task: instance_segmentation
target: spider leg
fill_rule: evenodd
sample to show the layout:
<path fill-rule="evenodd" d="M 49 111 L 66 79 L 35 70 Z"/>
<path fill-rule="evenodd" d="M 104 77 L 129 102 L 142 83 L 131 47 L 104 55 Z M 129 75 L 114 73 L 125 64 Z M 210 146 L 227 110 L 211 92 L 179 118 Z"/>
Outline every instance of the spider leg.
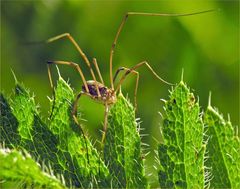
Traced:
<path fill-rule="evenodd" d="M 53 84 L 52 79 L 50 66 L 51 64 L 62 65 L 66 65 L 70 66 L 74 68 L 78 71 L 80 75 L 84 85 L 87 92 L 89 92 L 89 90 L 86 80 L 80 67 L 78 64 L 72 62 L 62 61 L 47 61 L 48 73 L 50 83 L 52 90 L 53 88 Z"/>
<path fill-rule="evenodd" d="M 217 10 L 211 9 L 213 10 L 208 10 L 197 12 L 192 13 L 178 14 L 171 14 L 157 13 L 153 13 L 135 12 L 128 12 L 124 15 L 120 25 L 118 29 L 111 47 L 110 54 L 110 62 L 109 60 L 110 66 L 110 76 L 111 88 L 114 89 L 113 79 L 112 72 L 112 65 L 114 52 L 118 39 L 123 27 L 125 24 L 127 20 L 130 15 L 133 16 L 159 16 L 170 17 L 187 16 L 195 15 L 204 13 L 216 11 Z"/>
<path fill-rule="evenodd" d="M 103 85 L 104 85 L 104 82 L 100 71 L 98 65 L 96 58 L 93 58 L 93 63 L 96 69 L 100 80 Z"/>
<path fill-rule="evenodd" d="M 107 128 L 107 121 L 108 115 L 109 107 L 106 102 L 105 104 L 104 119 L 103 133 L 101 142 L 102 146 L 105 140 Z"/>
<path fill-rule="evenodd" d="M 87 65 L 90 70 L 90 72 L 94 81 L 96 81 L 96 78 L 92 68 L 89 60 L 85 54 L 77 43 L 72 36 L 68 33 L 65 33 L 58 35 L 47 40 L 46 39 L 46 43 L 50 43 L 60 39 L 67 38 L 72 43 L 79 53 Z M 95 86 L 97 91 L 98 97 L 100 97 L 101 96 L 99 90 L 97 86 L 97 83 Z"/>
<path fill-rule="evenodd" d="M 53 92 L 53 103 L 52 110 L 50 114 L 50 119 L 52 116 L 53 110 L 55 102 L 55 93 L 53 83 L 51 71 L 50 65 L 53 64 L 59 65 L 57 64 L 63 65 L 67 65 L 72 67 L 76 69 L 79 73 L 81 77 L 87 92 L 89 92 L 89 90 L 86 80 L 80 67 L 78 64 L 72 62 L 58 61 L 48 61 L 47 64 L 48 75 L 50 83 L 51 88 Z"/>
<path fill-rule="evenodd" d="M 142 62 L 141 62 L 137 64 L 131 68 L 119 68 L 116 73 L 114 77 L 114 82 L 118 74 L 121 70 L 126 70 L 126 71 L 122 76 L 119 81 L 116 87 L 116 94 L 119 91 L 122 84 L 126 78 L 130 73 L 135 73 L 137 76 L 137 78 L 135 90 L 135 108 L 137 107 L 136 98 L 138 86 L 139 74 L 139 73 L 135 71 L 138 68 L 144 65 L 146 66 L 157 79 L 167 84 L 172 85 L 174 85 L 164 80 L 159 76 L 158 75 L 148 63 L 149 62 L 144 61 Z"/>
<path fill-rule="evenodd" d="M 65 33 L 58 35 L 48 39 L 49 40 L 44 41 L 47 43 L 51 43 L 60 39 L 67 38 L 74 46 L 80 54 L 83 59 L 88 66 L 91 67 L 90 64 L 90 63 L 87 57 L 80 47 L 74 39 L 69 33 Z"/>
<path fill-rule="evenodd" d="M 76 97 L 76 98 L 73 104 L 72 114 L 74 121 L 79 127 L 82 134 L 84 138 L 85 144 L 87 155 L 88 165 L 90 161 L 89 160 L 89 156 L 87 142 L 86 137 L 83 130 L 78 121 L 77 116 L 77 105 L 80 98 L 84 93 L 81 91 Z"/>
<path fill-rule="evenodd" d="M 147 61 L 143 61 L 139 63 L 134 66 L 125 72 L 125 73 L 121 78 L 118 84 L 117 83 L 116 91 L 115 89 L 116 93 L 119 89 L 121 85 L 127 76 L 134 70 L 135 70 L 140 67 L 144 65 L 147 67 L 156 78 L 164 83 L 168 84 L 169 85 L 175 85 L 173 84 L 168 82 L 161 78 L 153 69 L 148 63 Z"/>
<path fill-rule="evenodd" d="M 129 72 L 129 74 L 135 74 L 136 76 L 136 81 L 134 95 L 134 106 L 136 111 L 137 109 L 137 94 L 139 79 L 139 73 L 136 71 L 129 68 L 123 67 L 119 67 L 114 76 L 113 82 L 115 82 L 115 81 L 117 77 L 120 72 L 121 71 L 125 70 L 126 72 L 124 73 Z"/>
<path fill-rule="evenodd" d="M 78 123 L 77 118 L 76 119 L 77 115 L 77 105 L 79 100 L 81 96 L 81 95 L 85 94 L 81 91 L 76 97 L 75 101 L 74 102 L 72 112 L 72 116 L 73 116 L 76 123 Z"/>
<path fill-rule="evenodd" d="M 50 82 L 50 84 L 53 90 L 53 85 L 52 78 L 51 74 L 50 65 L 53 64 L 67 65 L 72 67 L 76 69 L 79 73 L 81 77 L 85 87 L 87 93 L 89 93 L 89 89 L 85 78 L 81 69 L 79 65 L 75 63 L 71 62 L 63 61 L 49 61 L 47 62 L 48 70 L 48 74 Z M 77 111 L 77 103 L 80 97 L 83 92 L 82 92 L 78 94 L 73 106 L 73 109 L 72 114 L 75 122 L 78 124 L 78 122 L 76 118 L 76 115 L 75 115 Z"/>
<path fill-rule="evenodd" d="M 86 91 L 89 92 L 88 86 L 86 82 L 86 80 L 80 67 L 78 64 L 72 62 L 60 61 L 49 61 L 47 62 L 48 70 L 48 74 L 50 82 L 51 87 L 53 90 L 53 85 L 51 73 L 50 66 L 52 64 L 54 64 L 59 65 L 57 64 L 63 65 L 67 65 L 72 67 L 76 69 L 79 73 L 81 77 L 85 87 Z M 83 93 L 84 92 L 80 92 L 77 96 L 75 100 L 73 105 L 72 116 L 74 121 L 79 127 L 82 134 L 84 138 L 87 154 L 88 164 L 89 162 L 89 156 L 87 143 L 85 134 L 77 119 L 77 104 L 79 99 Z M 55 95 L 54 96 L 54 102 L 55 100 Z M 52 91 L 55 93 L 54 90 Z M 52 111 L 53 113 L 53 110 Z M 52 113 L 51 114 L 52 116 Z"/>

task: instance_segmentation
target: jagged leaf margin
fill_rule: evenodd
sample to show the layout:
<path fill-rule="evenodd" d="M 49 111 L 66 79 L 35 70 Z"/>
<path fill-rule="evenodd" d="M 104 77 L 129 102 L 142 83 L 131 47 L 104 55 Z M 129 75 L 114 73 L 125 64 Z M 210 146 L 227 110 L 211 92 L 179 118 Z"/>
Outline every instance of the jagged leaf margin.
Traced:
<path fill-rule="evenodd" d="M 208 138 L 207 149 L 207 158 L 205 164 L 206 172 L 209 172 L 209 168 L 211 173 L 210 184 L 210 188 L 240 188 L 240 142 L 239 138 L 237 134 L 234 130 L 230 121 L 230 117 L 226 122 L 223 117 L 217 110 L 217 109 L 212 107 L 209 99 L 209 104 L 206 111 L 204 115 L 204 120 L 206 137 Z"/>
<path fill-rule="evenodd" d="M 107 169 L 96 150 L 87 139 L 82 137 L 78 126 L 72 120 L 71 112 L 72 102 L 74 97 L 71 89 L 65 81 L 60 77 L 56 91 L 56 96 L 54 105 L 52 118 L 48 126 L 43 122 L 39 115 L 37 107 L 34 101 L 34 97 L 30 95 L 30 92 L 17 82 L 16 86 L 15 93 L 8 102 L 1 93 L 1 110 L 0 125 L 1 133 L 0 142 L 5 143 L 6 147 L 13 148 L 22 148 L 27 150 L 30 154 L 41 162 L 46 162 L 50 164 L 56 174 L 60 174 L 64 175 L 67 186 L 86 187 L 104 187 L 108 186 L 109 180 L 108 176 L 109 174 Z M 89 151 L 88 158 L 86 155 L 85 151 Z"/>
<path fill-rule="evenodd" d="M 18 188 L 46 188 L 61 189 L 66 188 L 64 185 L 64 180 L 60 178 L 56 178 L 51 169 L 51 168 L 46 166 L 44 172 L 39 164 L 31 156 L 31 155 L 26 152 L 17 151 L 16 149 L 11 150 L 2 146 L 0 149 L 0 181 L 3 188 L 8 188 L 10 183 L 15 184 L 11 187 Z M 62 183 L 59 181 L 61 179 Z"/>
<path fill-rule="evenodd" d="M 163 125 L 161 129 L 164 143 L 159 145 L 158 152 L 160 162 L 158 175 L 161 188 L 204 188 L 204 159 L 205 145 L 203 142 L 203 125 L 200 114 L 200 110 L 198 102 L 196 102 L 193 93 L 191 93 L 189 88 L 181 81 L 170 93 L 170 98 L 167 102 L 166 100 L 164 108 L 167 116 L 164 118 Z"/>
<path fill-rule="evenodd" d="M 141 148 L 141 140 L 139 132 L 137 129 L 137 123 L 135 117 L 135 111 L 133 107 L 128 100 L 125 99 L 121 93 L 119 93 L 117 102 L 111 107 L 108 117 L 108 126 L 104 148 L 104 157 L 106 165 L 108 165 L 109 171 L 113 178 L 112 181 L 112 188 L 146 188 L 149 186 L 145 176 L 145 174 Z"/>

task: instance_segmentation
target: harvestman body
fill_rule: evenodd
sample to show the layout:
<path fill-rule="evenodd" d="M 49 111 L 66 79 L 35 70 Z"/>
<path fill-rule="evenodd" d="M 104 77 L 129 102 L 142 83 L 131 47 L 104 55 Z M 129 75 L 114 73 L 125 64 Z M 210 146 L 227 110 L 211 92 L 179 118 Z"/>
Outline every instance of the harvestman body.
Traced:
<path fill-rule="evenodd" d="M 152 73 L 156 78 L 163 82 L 167 84 L 172 85 L 172 84 L 167 82 L 157 75 L 151 67 L 146 61 L 141 62 L 130 68 L 121 67 L 118 69 L 113 78 L 112 69 L 112 64 L 113 60 L 114 50 L 116 46 L 119 35 L 127 19 L 131 15 L 154 16 L 187 16 L 199 14 L 214 11 L 212 10 L 208 10 L 204 11 L 187 14 L 169 14 L 153 13 L 131 12 L 126 13 L 120 25 L 113 42 L 110 53 L 110 80 L 111 86 L 110 88 L 105 85 L 100 72 L 97 62 L 95 58 L 93 58 L 93 63 L 98 75 L 100 82 L 98 82 L 96 78 L 90 62 L 86 55 L 85 55 L 80 47 L 74 39 L 69 33 L 65 33 L 54 37 L 47 40 L 46 43 L 50 43 L 59 39 L 66 38 L 72 43 L 80 54 L 84 61 L 87 65 L 90 71 L 93 80 L 86 81 L 86 80 L 80 67 L 80 65 L 73 62 L 61 61 L 48 61 L 48 74 L 51 86 L 53 90 L 53 84 L 51 75 L 50 66 L 49 65 L 54 64 L 67 65 L 72 67 L 76 69 L 79 73 L 83 82 L 82 90 L 77 96 L 73 106 L 72 114 L 75 122 L 79 125 L 76 115 L 77 113 L 77 107 L 78 101 L 81 95 L 86 95 L 95 100 L 99 102 L 104 104 L 105 108 L 104 123 L 103 131 L 102 142 L 104 141 L 107 127 L 107 117 L 108 109 L 109 105 L 114 104 L 117 99 L 116 95 L 119 90 L 121 85 L 125 79 L 129 74 L 136 74 L 136 83 L 134 95 L 135 109 L 137 105 L 136 99 L 138 86 L 139 77 L 139 73 L 135 70 L 143 65 L 145 65 Z M 120 71 L 125 71 L 125 72 L 120 79 L 115 88 L 114 89 L 114 84 L 117 77 Z"/>

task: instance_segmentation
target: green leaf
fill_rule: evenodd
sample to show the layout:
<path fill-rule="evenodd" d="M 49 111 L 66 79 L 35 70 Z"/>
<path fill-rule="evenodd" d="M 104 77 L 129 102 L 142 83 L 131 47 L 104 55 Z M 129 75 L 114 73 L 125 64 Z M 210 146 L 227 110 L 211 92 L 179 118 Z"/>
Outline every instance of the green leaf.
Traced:
<path fill-rule="evenodd" d="M 60 77 L 55 93 L 55 100 L 52 109 L 52 115 L 48 124 L 45 124 L 40 117 L 33 97 L 24 87 L 19 84 L 16 85 L 15 95 L 10 99 L 10 106 L 2 94 L 0 103 L 4 110 L 1 113 L 1 123 L 0 127 L 1 131 L 1 143 L 4 143 L 8 147 L 26 149 L 34 158 L 39 160 L 40 163 L 45 163 L 50 164 L 53 170 L 54 174 L 59 174 L 64 176 L 67 186 L 86 187 L 104 187 L 109 186 L 109 173 L 107 168 L 104 164 L 96 150 L 92 145 L 88 138 L 83 135 L 80 127 L 73 120 L 71 113 L 74 96 L 72 90 L 64 80 Z"/>
<path fill-rule="evenodd" d="M 7 147 L 0 149 L 0 174 L 1 186 L 11 188 L 19 187 L 26 188 L 30 187 L 39 188 L 61 188 L 65 187 L 90 188 L 148 188 L 149 185 L 145 176 L 139 125 L 136 121 L 134 108 L 120 93 L 115 104 L 110 107 L 108 118 L 108 127 L 104 147 L 104 162 L 82 129 L 82 126 L 75 122 L 72 115 L 72 106 L 74 102 L 74 93 L 67 83 L 60 77 L 57 84 L 54 98 L 51 102 L 51 115 L 47 121 L 42 119 L 33 96 L 25 87 L 17 82 L 14 95 L 7 99 L 1 94 L 0 99 L 0 144 Z M 202 188 L 210 186 L 216 188 L 240 188 L 240 177 L 239 173 L 240 167 L 240 141 L 232 126 L 230 121 L 225 121 L 221 115 L 209 105 L 204 116 L 205 130 L 203 125 L 199 106 L 194 96 L 182 81 L 171 92 L 169 100 L 165 102 L 166 115 L 162 126 L 163 142 L 158 148 L 159 169 L 158 176 L 161 188 Z"/>
<path fill-rule="evenodd" d="M 163 123 L 162 130 L 163 137 L 164 143 L 159 145 L 158 152 L 160 163 L 158 175 L 159 175 L 159 181 L 161 188 L 204 188 L 204 158 L 205 146 L 203 143 L 203 124 L 200 117 L 199 107 L 198 102 L 196 102 L 194 96 L 183 82 L 182 80 L 170 94 L 170 99 L 165 102 L 165 108 L 166 116 Z"/>
<path fill-rule="evenodd" d="M 3 188 L 8 188 L 9 181 L 10 182 L 14 183 L 13 189 L 17 187 L 15 186 L 19 186 L 16 188 L 46 188 L 59 189 L 66 188 L 59 180 L 60 178 L 57 179 L 52 173 L 50 168 L 45 167 L 45 171 L 44 172 L 40 169 L 42 169 L 38 163 L 26 152 L 23 153 L 16 150 L 12 150 L 5 148 L 1 148 L 0 151 L 0 176 L 1 184 Z M 47 168 L 49 170 L 48 173 L 46 172 Z"/>
<path fill-rule="evenodd" d="M 204 116 L 204 122 L 206 125 L 205 130 L 206 134 L 209 138 L 207 145 L 207 155 L 208 157 L 205 163 L 206 168 L 210 169 L 212 175 L 210 179 L 210 187 L 217 188 L 240 188 L 240 141 L 238 135 L 234 131 L 230 120 L 225 121 L 222 115 L 218 113 L 218 111 L 212 107 L 209 102 L 209 105 Z"/>
<path fill-rule="evenodd" d="M 66 82 L 60 77 L 58 83 L 58 85 L 55 91 L 55 96 L 54 107 L 49 125 L 50 129 L 54 134 L 59 142 L 57 146 L 59 153 L 58 163 L 66 170 L 70 168 L 69 172 L 73 172 L 77 180 L 81 181 L 81 185 L 75 184 L 76 186 L 91 187 L 108 187 L 109 174 L 108 170 L 97 151 L 92 145 L 88 138 L 84 134 L 81 126 L 76 124 L 73 119 L 71 112 L 72 112 L 72 104 L 74 100 L 74 95 L 72 90 Z M 66 161 L 72 164 L 67 165 L 66 162 Z"/>
<path fill-rule="evenodd" d="M 149 186 L 145 177 L 141 148 L 141 139 L 137 127 L 138 125 L 135 118 L 135 112 L 133 106 L 124 98 L 122 94 L 119 94 L 117 101 L 111 108 L 108 117 L 108 127 L 104 147 L 104 156 L 105 162 L 108 167 L 113 178 L 112 183 L 112 188 L 145 188 Z"/>
<path fill-rule="evenodd" d="M 5 143 L 5 146 L 11 148 L 20 143 L 20 137 L 17 130 L 18 128 L 18 122 L 12 112 L 9 104 L 3 95 L 2 93 L 0 96 L 0 133 L 1 135 L 0 140 L 1 144 Z"/>

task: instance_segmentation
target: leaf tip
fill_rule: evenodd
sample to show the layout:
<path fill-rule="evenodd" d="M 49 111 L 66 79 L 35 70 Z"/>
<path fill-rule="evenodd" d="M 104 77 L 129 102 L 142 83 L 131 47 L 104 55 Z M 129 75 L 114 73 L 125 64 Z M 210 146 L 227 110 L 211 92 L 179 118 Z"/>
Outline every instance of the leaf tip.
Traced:
<path fill-rule="evenodd" d="M 121 86 L 120 84 L 119 90 L 119 94 L 122 95 L 122 91 Z"/>
<path fill-rule="evenodd" d="M 211 91 L 209 91 L 208 106 L 208 108 L 211 108 Z"/>
<path fill-rule="evenodd" d="M 58 67 L 56 64 L 56 67 L 59 78 L 62 78 Z"/>
<path fill-rule="evenodd" d="M 181 78 L 181 82 L 183 82 L 184 69 L 183 67 L 182 69 Z"/>
<path fill-rule="evenodd" d="M 15 85 L 19 84 L 18 83 L 17 77 L 16 76 L 12 68 L 11 71 L 15 81 Z"/>
<path fill-rule="evenodd" d="M 229 112 L 227 116 L 228 116 L 228 122 L 231 123 L 231 120 Z"/>

